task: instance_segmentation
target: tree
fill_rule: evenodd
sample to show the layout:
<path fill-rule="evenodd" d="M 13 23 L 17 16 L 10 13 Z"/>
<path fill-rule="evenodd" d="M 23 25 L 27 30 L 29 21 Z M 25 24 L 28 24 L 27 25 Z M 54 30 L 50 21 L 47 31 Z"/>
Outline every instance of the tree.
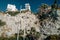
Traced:
<path fill-rule="evenodd" d="M 55 0 L 53 4 L 51 6 L 51 17 L 54 21 L 57 20 L 58 20 L 57 16 L 58 18 L 57 9 L 58 7 L 57 0 Z"/>

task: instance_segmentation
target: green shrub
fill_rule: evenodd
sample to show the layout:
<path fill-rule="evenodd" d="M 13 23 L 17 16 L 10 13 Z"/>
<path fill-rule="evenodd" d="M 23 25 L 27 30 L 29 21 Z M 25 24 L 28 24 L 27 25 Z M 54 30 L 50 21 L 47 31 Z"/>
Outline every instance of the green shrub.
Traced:
<path fill-rule="evenodd" d="M 20 12 L 18 11 L 14 12 L 8 11 L 7 13 L 11 15 L 11 16 L 15 16 L 16 15 Z"/>
<path fill-rule="evenodd" d="M 0 19 L 0 26 L 4 26 L 6 23 L 1 21 Z"/>
<path fill-rule="evenodd" d="M 48 36 L 45 40 L 60 40 L 60 36 L 58 35 L 52 35 Z"/>

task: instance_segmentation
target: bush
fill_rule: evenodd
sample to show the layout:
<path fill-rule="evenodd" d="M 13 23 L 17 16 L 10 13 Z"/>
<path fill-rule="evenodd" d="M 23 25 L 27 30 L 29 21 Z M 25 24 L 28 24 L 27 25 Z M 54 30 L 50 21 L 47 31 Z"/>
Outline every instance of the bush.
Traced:
<path fill-rule="evenodd" d="M 17 11 L 15 12 L 8 11 L 7 13 L 11 15 L 12 16 L 14 16 L 18 14 L 19 13 L 21 12 Z"/>
<path fill-rule="evenodd" d="M 52 35 L 48 36 L 45 40 L 60 40 L 60 36 L 58 35 Z"/>
<path fill-rule="evenodd" d="M 4 26 L 6 23 L 1 21 L 0 19 L 0 26 Z"/>

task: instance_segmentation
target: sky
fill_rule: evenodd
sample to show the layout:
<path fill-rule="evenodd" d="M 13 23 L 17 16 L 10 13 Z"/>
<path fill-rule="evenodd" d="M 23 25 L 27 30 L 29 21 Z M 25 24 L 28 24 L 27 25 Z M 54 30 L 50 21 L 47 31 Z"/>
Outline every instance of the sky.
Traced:
<path fill-rule="evenodd" d="M 39 7 L 39 5 L 40 7 L 42 3 L 49 4 L 47 5 L 52 5 L 54 1 L 55 0 L 0 0 L 0 11 L 6 11 L 7 5 L 10 4 L 16 5 L 16 7 L 19 11 L 21 4 L 23 9 L 24 8 L 24 4 L 27 3 L 29 3 L 31 7 L 31 10 L 34 12 L 36 12 Z M 58 2 L 58 4 L 60 4 L 60 0 Z"/>

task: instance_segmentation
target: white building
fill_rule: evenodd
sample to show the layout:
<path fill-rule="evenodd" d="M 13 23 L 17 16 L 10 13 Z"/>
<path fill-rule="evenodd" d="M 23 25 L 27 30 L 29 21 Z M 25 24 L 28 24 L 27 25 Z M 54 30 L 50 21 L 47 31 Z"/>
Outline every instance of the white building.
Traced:
<path fill-rule="evenodd" d="M 25 9 L 21 9 L 20 11 L 27 11 L 25 10 L 31 11 L 30 4 L 28 3 L 25 4 Z"/>
<path fill-rule="evenodd" d="M 9 4 L 7 6 L 7 11 L 17 11 L 17 9 L 15 5 Z"/>
<path fill-rule="evenodd" d="M 25 4 L 25 9 L 27 9 L 27 10 L 31 11 L 30 4 L 28 3 Z"/>

